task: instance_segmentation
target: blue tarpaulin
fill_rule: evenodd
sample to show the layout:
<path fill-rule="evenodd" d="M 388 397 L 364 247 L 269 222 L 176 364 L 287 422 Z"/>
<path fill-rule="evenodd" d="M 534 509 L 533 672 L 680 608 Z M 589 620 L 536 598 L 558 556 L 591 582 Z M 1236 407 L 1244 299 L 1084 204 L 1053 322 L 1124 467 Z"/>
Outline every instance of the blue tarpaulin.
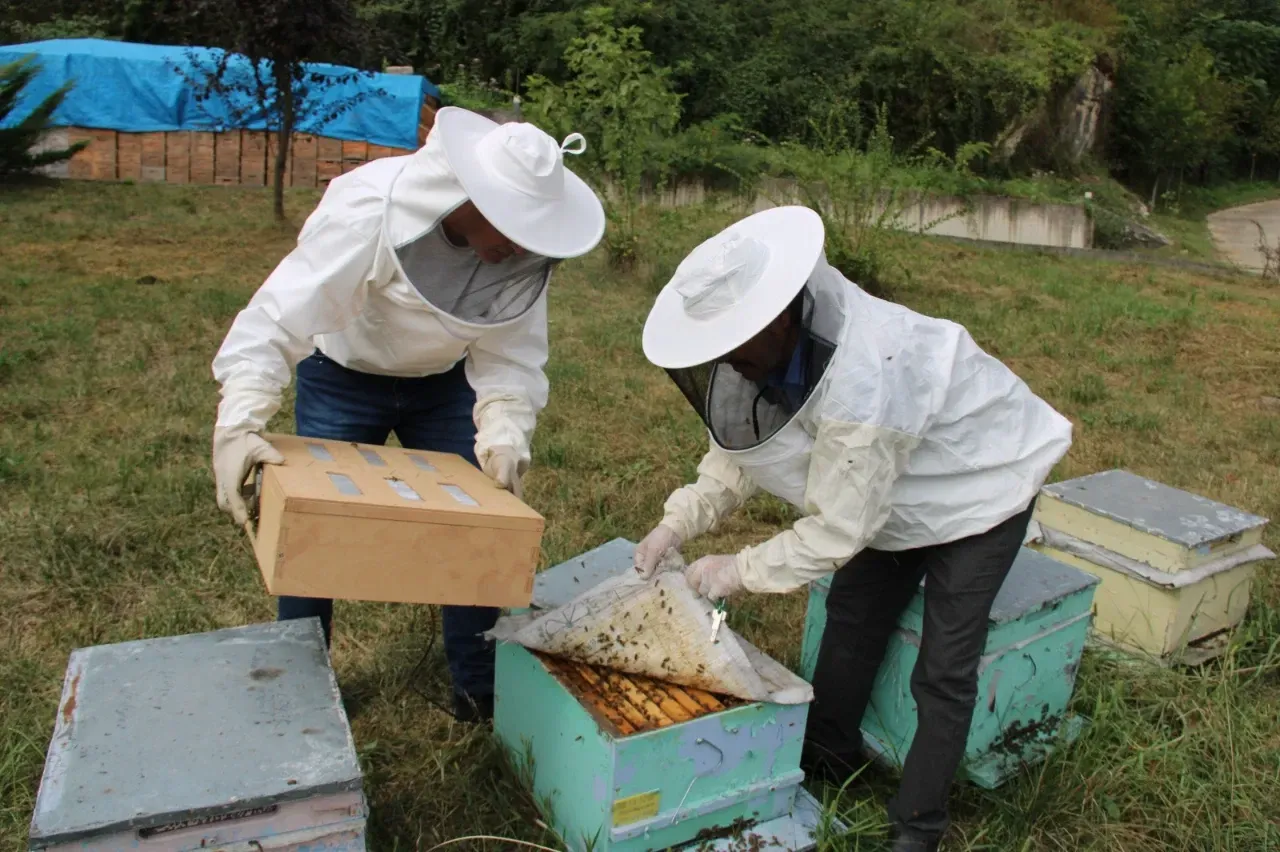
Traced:
<path fill-rule="evenodd" d="M 9 116 L 9 124 L 26 116 L 34 106 L 69 80 L 75 85 L 54 116 L 54 125 L 114 130 L 128 132 L 255 130 L 267 129 L 262 112 L 246 96 L 197 99 L 199 89 L 223 54 L 210 48 L 137 44 L 97 39 L 68 39 L 0 46 L 0 65 L 34 55 L 42 68 Z M 439 98 L 439 90 L 422 76 L 360 73 L 342 66 L 312 64 L 305 70 L 332 78 L 351 77 L 347 82 L 313 87 L 302 112 L 298 131 L 407 149 L 417 149 L 419 115 L 424 94 Z M 234 56 L 229 70 L 233 80 L 249 81 L 253 75 L 249 60 Z M 335 107 L 348 107 L 332 118 Z"/>

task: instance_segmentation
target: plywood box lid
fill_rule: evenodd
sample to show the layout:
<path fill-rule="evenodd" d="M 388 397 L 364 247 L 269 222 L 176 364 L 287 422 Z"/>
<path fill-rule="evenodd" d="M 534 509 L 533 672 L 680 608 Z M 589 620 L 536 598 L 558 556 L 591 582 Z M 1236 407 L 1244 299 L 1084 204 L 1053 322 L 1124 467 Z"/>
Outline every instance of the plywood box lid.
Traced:
<path fill-rule="evenodd" d="M 1123 470 L 1111 470 L 1046 486 L 1042 493 L 1072 506 L 1128 526 L 1141 532 L 1194 550 L 1263 526 L 1267 523 L 1267 519 L 1197 495 L 1144 478 Z"/>
<path fill-rule="evenodd" d="M 31 827 L 30 846 L 35 848 L 221 816 L 327 794 L 361 789 L 361 771 L 317 618 L 79 649 L 72 653 Z"/>
<path fill-rule="evenodd" d="M 458 455 L 271 434 L 264 437 L 286 458 L 286 464 L 264 466 L 264 474 L 279 485 L 288 511 L 326 515 L 440 523 L 514 530 L 542 530 L 544 523 L 542 516 L 506 491 Z"/>

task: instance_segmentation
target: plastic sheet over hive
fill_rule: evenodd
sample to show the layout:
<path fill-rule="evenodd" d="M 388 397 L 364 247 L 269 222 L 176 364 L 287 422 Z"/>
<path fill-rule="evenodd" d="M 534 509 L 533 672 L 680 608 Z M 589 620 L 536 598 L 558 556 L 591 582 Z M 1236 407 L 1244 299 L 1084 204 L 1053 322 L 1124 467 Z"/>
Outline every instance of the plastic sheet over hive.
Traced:
<path fill-rule="evenodd" d="M 550 612 L 504 617 L 488 635 L 497 640 L 514 642 L 532 650 L 602 669 L 750 701 L 794 704 L 812 701 L 812 687 L 724 626 L 715 642 L 710 640 L 713 606 L 689 587 L 682 572 L 668 571 L 646 581 L 631 572 L 607 580 Z"/>

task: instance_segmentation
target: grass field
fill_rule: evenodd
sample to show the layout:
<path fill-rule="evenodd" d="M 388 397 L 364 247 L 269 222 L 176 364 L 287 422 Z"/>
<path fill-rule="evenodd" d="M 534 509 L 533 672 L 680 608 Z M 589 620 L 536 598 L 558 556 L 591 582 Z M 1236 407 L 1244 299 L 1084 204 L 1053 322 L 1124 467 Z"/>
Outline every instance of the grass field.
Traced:
<path fill-rule="evenodd" d="M 0 192 L 0 627 L 0 852 L 22 849 L 69 650 L 85 645 L 205 630 L 271 619 L 274 613 L 243 537 L 215 508 L 207 455 L 217 395 L 208 364 L 233 316 L 289 246 L 314 194 L 291 194 L 294 228 L 272 226 L 267 195 L 237 189 L 66 184 Z M 995 251 L 902 238 L 895 298 L 919 310 L 957 320 L 1077 424 L 1077 438 L 1058 478 L 1119 466 L 1273 517 L 1280 517 L 1280 414 L 1265 397 L 1280 397 L 1280 292 L 1256 281 Z M 1264 850 L 1280 846 L 1280 583 L 1274 570 L 1263 572 L 1250 615 L 1224 660 L 1197 670 L 1164 670 L 1089 653 L 1074 705 L 1094 720 L 1081 742 L 998 792 L 957 788 L 950 850 Z M 637 539 L 657 520 L 664 496 L 690 477 L 705 445 L 697 423 L 675 388 L 640 355 L 639 334 L 651 297 L 684 252 L 728 220 L 716 210 L 684 210 L 647 220 L 642 268 L 621 277 L 595 256 L 566 265 L 551 289 L 552 401 L 540 423 L 526 498 L 548 518 L 544 562 L 550 565 L 619 535 Z M 443 695 L 439 659 L 409 682 L 433 622 L 422 607 L 339 604 L 333 652 L 367 778 L 373 850 L 426 850 L 453 837 L 483 833 L 554 843 L 483 732 L 457 726 L 418 693 Z M 734 626 L 788 664 L 797 662 L 803 598 L 750 598 L 733 607 Z M 832 806 L 867 832 L 830 842 L 830 849 L 875 849 L 891 779 L 858 781 Z M 693 550 L 694 555 L 763 540 L 789 517 L 775 502 L 761 501 Z M 462 849 L 510 848 L 473 841 Z"/>

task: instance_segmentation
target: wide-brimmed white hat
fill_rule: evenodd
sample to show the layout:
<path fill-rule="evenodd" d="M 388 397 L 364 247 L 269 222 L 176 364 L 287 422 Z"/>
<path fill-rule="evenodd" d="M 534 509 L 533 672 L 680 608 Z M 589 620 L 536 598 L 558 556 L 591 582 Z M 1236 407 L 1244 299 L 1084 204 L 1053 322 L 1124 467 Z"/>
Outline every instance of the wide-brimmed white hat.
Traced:
<path fill-rule="evenodd" d="M 445 107 L 436 114 L 433 132 L 440 132 L 447 159 L 465 193 L 484 217 L 503 235 L 532 253 L 552 258 L 571 258 L 585 254 L 597 245 L 604 233 L 605 217 L 601 202 L 588 185 L 563 165 L 564 154 L 582 154 L 587 146 L 581 134 L 572 134 L 561 144 L 532 124 L 516 122 L 501 124 L 462 108 Z"/>
<path fill-rule="evenodd" d="M 665 369 L 681 369 L 705 364 L 728 354 L 760 332 L 785 310 L 805 285 L 822 254 L 825 233 L 820 215 L 806 207 L 789 206 L 765 210 L 738 222 L 700 245 L 684 259 L 656 300 L 643 330 L 643 350 L 649 361 Z"/>

